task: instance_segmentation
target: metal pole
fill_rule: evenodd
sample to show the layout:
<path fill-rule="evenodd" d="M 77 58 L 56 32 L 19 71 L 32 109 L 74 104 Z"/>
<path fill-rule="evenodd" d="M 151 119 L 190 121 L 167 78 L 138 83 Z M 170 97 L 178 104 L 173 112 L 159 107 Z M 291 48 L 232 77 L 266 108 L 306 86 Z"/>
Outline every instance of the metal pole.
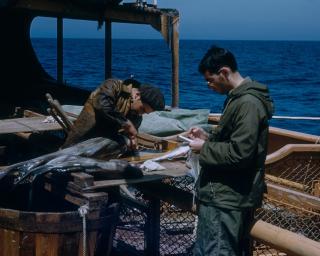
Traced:
<path fill-rule="evenodd" d="M 145 247 L 146 255 L 159 256 L 160 254 L 160 200 L 157 198 L 152 197 L 150 201 L 149 210 L 148 208 L 147 215 L 146 225 L 145 236 Z"/>
<path fill-rule="evenodd" d="M 57 79 L 58 83 L 63 83 L 63 18 L 59 17 L 57 19 Z"/>
<path fill-rule="evenodd" d="M 171 43 L 172 63 L 172 107 L 178 107 L 179 105 L 179 30 L 178 32 L 179 17 L 174 17 L 172 20 L 172 28 Z"/>
<path fill-rule="evenodd" d="M 105 22 L 105 79 L 111 78 L 112 76 L 112 24 L 111 20 L 107 19 Z"/>

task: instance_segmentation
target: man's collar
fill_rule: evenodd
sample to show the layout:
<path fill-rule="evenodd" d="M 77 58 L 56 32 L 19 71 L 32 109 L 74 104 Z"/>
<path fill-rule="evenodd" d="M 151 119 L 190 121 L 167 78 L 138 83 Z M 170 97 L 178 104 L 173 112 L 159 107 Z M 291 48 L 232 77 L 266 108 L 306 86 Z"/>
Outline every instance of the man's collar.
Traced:
<path fill-rule="evenodd" d="M 239 89 L 240 90 L 241 90 L 243 86 L 244 85 L 250 82 L 252 82 L 252 79 L 248 76 L 246 77 L 245 77 L 243 81 L 235 88 L 229 91 L 228 94 L 229 97 L 237 93 Z"/>

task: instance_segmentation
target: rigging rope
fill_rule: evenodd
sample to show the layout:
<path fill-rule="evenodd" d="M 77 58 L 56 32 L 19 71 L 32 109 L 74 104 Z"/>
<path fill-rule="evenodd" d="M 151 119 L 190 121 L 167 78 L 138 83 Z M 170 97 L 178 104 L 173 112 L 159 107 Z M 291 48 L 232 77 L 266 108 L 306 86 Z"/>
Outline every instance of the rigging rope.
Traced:
<path fill-rule="evenodd" d="M 88 213 L 89 209 L 89 205 L 87 204 L 83 205 L 78 209 L 79 214 L 82 219 L 83 233 L 82 231 L 83 247 L 83 256 L 87 256 L 87 234 L 86 220 L 86 216 Z"/>

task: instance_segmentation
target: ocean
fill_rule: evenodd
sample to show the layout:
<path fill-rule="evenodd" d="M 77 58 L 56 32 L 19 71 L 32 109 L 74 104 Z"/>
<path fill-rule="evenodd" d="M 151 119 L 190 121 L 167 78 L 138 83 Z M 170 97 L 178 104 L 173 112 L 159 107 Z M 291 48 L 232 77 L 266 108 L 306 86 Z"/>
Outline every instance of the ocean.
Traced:
<path fill-rule="evenodd" d="M 216 93 L 208 88 L 202 77 L 198 72 L 198 64 L 209 47 L 214 44 L 231 50 L 237 58 L 240 73 L 269 86 L 270 93 L 275 103 L 276 116 L 295 116 L 320 117 L 320 42 L 286 41 L 221 41 L 199 40 L 180 40 L 180 107 L 192 109 L 205 108 L 209 109 L 214 113 L 220 113 L 225 96 Z M 164 40 L 152 40 L 114 39 L 112 43 L 113 56 L 112 60 L 113 66 L 113 77 L 125 79 L 133 75 L 136 80 L 158 86 L 164 92 L 167 106 L 171 104 L 171 54 Z M 83 88 L 87 90 L 94 90 L 104 79 L 104 39 L 64 39 L 64 80 L 69 85 Z M 56 77 L 56 39 L 33 38 L 32 43 L 42 65 L 51 76 Z M 271 119 L 271 125 L 277 127 L 316 135 L 320 135 L 320 120 L 311 121 L 307 120 L 289 120 Z"/>

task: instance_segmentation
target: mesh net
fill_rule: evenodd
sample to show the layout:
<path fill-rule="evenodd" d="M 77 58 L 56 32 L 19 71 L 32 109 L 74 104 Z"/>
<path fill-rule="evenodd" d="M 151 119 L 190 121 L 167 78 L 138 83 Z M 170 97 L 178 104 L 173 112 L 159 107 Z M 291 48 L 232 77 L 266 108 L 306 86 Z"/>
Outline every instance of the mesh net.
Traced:
<path fill-rule="evenodd" d="M 320 242 L 320 214 L 319 207 L 306 207 L 301 204 L 294 204 L 288 200 L 288 197 L 284 196 L 283 197 L 266 194 L 261 208 L 257 209 L 256 214 L 256 218 L 264 221 L 279 227 L 304 236 L 313 240 Z M 271 183 L 287 188 L 294 193 L 294 191 L 301 192 L 305 195 L 319 198 L 320 170 L 320 155 L 312 152 L 296 153 L 291 154 L 282 160 L 266 166 L 266 178 Z M 261 243 L 254 242 L 255 248 L 254 255 L 287 255 Z"/>
<path fill-rule="evenodd" d="M 195 231 L 196 215 L 190 212 L 182 210 L 168 203 L 162 201 L 161 204 L 160 227 L 161 225 L 160 249 L 161 255 L 192 255 L 192 250 L 195 239 Z M 167 179 L 164 181 L 165 183 L 182 190 L 193 193 L 193 189 L 194 185 L 193 178 L 186 176 L 177 178 Z"/>
<path fill-rule="evenodd" d="M 266 194 L 261 208 L 257 209 L 255 216 L 259 219 L 279 227 L 293 232 L 299 234 L 316 241 L 320 241 L 320 212 L 316 209 L 293 205 L 289 202 L 281 198 Z M 289 156 L 280 162 L 266 166 L 266 174 L 269 175 L 269 182 L 288 188 L 293 191 L 301 192 L 319 198 L 320 163 L 320 156 L 312 153 L 308 154 L 294 154 Z M 192 255 L 192 249 L 195 239 L 195 228 L 197 220 L 196 216 L 192 212 L 186 211 L 166 202 L 160 201 L 160 240 L 159 249 L 160 255 Z M 150 202 L 139 190 L 132 190 L 136 200 L 146 205 L 145 209 L 139 209 L 131 205 L 124 204 L 121 211 L 120 222 L 117 229 L 115 240 L 115 246 L 121 250 L 130 251 L 130 255 L 144 255 L 146 247 L 147 212 L 150 206 Z M 187 175 L 183 177 L 166 179 L 161 182 L 187 192 L 193 193 L 193 179 Z M 283 256 L 287 254 L 276 250 L 260 242 L 254 241 L 254 250 L 253 255 L 276 255 Z"/>
<path fill-rule="evenodd" d="M 286 158 L 266 166 L 266 179 L 279 184 L 284 185 L 292 189 L 307 193 L 313 195 L 320 196 L 320 157 L 319 153 L 315 153 L 309 152 L 308 154 L 305 152 L 298 152 L 289 155 Z"/>
<path fill-rule="evenodd" d="M 257 210 L 255 215 L 256 219 L 259 219 L 284 229 L 304 236 L 311 239 L 316 241 L 320 241 L 320 213 L 315 212 L 296 207 L 280 201 L 265 196 L 262 207 Z M 260 242 L 255 241 L 254 243 L 256 255 L 286 255 L 285 253 L 275 250 L 264 244 Z"/>
<path fill-rule="evenodd" d="M 179 208 L 169 203 L 160 200 L 160 242 L 159 247 L 160 255 L 192 255 L 192 250 L 195 239 L 195 231 L 196 215 L 191 212 L 179 209 Z M 146 246 L 147 219 L 147 212 L 151 206 L 151 202 L 146 198 L 148 197 L 138 190 L 131 188 L 130 190 L 138 202 L 145 204 L 146 208 L 142 209 L 135 208 L 133 205 L 123 204 L 120 213 L 120 220 L 116 232 L 114 244 L 118 251 L 126 251 L 131 253 L 130 255 L 145 255 Z M 173 178 L 162 180 L 165 183 L 188 192 L 193 192 L 193 179 L 187 175 L 186 177 Z"/>

